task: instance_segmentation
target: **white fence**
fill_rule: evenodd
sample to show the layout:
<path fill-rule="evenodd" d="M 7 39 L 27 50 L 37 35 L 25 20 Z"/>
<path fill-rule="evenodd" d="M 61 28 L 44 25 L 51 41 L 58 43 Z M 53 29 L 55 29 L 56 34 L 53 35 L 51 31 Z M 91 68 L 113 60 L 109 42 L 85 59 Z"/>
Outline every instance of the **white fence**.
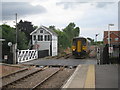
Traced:
<path fill-rule="evenodd" d="M 39 58 L 38 57 L 38 51 L 34 50 L 19 50 L 17 53 L 17 62 L 20 63 L 25 62 Z"/>

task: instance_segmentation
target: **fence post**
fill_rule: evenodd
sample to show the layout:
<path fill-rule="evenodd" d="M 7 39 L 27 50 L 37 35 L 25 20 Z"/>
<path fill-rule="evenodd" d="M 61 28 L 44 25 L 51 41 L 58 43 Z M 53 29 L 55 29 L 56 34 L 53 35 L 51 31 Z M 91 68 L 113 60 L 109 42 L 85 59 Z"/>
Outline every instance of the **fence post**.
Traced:
<path fill-rule="evenodd" d="M 107 43 L 103 49 L 103 64 L 109 64 L 109 56 L 108 47 L 109 47 Z"/>
<path fill-rule="evenodd" d="M 2 41 L 0 41 L 0 62 L 2 62 Z"/>
<path fill-rule="evenodd" d="M 120 58 L 120 43 L 119 46 L 119 57 L 117 58 Z M 120 60 L 118 62 L 120 65 Z"/>
<path fill-rule="evenodd" d="M 17 63 L 17 59 L 16 54 L 17 56 L 16 48 L 16 44 L 13 44 L 12 50 L 13 52 L 13 64 L 16 64 Z"/>

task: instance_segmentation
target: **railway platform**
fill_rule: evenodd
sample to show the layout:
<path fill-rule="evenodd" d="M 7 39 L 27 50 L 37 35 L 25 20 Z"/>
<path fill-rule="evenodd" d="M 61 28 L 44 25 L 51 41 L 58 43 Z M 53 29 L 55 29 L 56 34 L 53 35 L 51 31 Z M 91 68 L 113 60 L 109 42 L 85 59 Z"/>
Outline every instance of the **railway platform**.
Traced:
<path fill-rule="evenodd" d="M 78 66 L 75 71 L 72 75 L 63 86 L 62 88 L 111 88 L 115 90 L 118 90 L 119 86 L 119 65 L 78 65 Z"/>

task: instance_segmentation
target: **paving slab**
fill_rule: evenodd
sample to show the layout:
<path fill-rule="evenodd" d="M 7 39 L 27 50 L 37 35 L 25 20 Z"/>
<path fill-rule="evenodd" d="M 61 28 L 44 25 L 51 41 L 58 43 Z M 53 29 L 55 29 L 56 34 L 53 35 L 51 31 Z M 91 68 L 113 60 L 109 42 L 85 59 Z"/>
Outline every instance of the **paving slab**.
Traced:
<path fill-rule="evenodd" d="M 95 71 L 96 75 L 95 80 L 96 78 L 96 88 L 118 88 L 118 74 L 119 76 L 118 71 L 118 65 L 96 65 Z"/>
<path fill-rule="evenodd" d="M 67 82 L 63 87 L 64 88 L 84 88 L 85 83 L 86 79 L 86 77 L 88 69 L 88 65 L 79 65 L 72 76 L 71 76 Z"/>
<path fill-rule="evenodd" d="M 82 65 L 78 65 L 78 66 L 73 74 L 68 80 L 62 88 L 62 90 L 64 90 L 66 88 L 77 88 L 87 90 L 87 89 L 90 90 L 108 90 L 106 89 L 111 90 L 119 90 L 119 85 L 120 81 L 117 80 L 119 80 L 118 67 L 120 65 L 86 65 L 80 64 Z"/>

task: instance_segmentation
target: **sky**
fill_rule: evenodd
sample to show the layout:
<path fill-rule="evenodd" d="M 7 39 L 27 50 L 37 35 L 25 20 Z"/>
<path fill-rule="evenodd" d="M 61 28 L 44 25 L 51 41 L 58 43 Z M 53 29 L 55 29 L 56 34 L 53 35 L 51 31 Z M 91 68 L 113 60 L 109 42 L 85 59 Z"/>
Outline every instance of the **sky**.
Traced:
<path fill-rule="evenodd" d="M 43 25 L 49 27 L 47 26 L 53 25 L 57 28 L 61 29 L 61 30 L 65 28 L 70 22 L 73 22 L 77 25 L 75 26 L 80 28 L 80 36 L 89 37 L 93 39 L 95 39 L 95 34 L 99 34 L 97 38 L 98 41 L 102 41 L 103 39 L 103 32 L 107 30 L 108 30 L 108 24 L 114 24 L 114 26 L 112 26 L 111 25 L 110 30 L 118 30 L 118 1 L 116 0 L 20 0 L 18 3 L 18 0 L 2 0 L 0 4 L 1 8 L 1 16 L 2 16 L 0 24 L 5 23 L 11 26 L 14 26 L 15 24 L 15 13 L 19 14 L 18 15 L 18 23 L 21 19 L 24 21 L 31 21 L 33 25 L 38 26 Z"/>

